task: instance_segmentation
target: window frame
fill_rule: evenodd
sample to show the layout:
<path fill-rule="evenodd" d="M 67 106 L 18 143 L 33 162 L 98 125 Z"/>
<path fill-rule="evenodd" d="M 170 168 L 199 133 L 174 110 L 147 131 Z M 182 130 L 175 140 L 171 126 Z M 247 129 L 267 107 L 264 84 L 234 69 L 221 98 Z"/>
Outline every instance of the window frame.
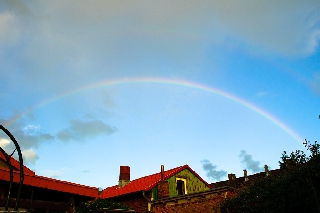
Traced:
<path fill-rule="evenodd" d="M 187 182 L 185 178 L 179 178 L 177 177 L 175 181 L 176 183 L 176 189 L 177 195 L 183 195 L 188 194 L 187 189 L 187 187 L 186 182 Z M 182 194 L 179 194 L 178 183 L 178 181 L 182 181 L 183 183 L 183 187 L 185 187 L 181 190 L 185 193 Z"/>

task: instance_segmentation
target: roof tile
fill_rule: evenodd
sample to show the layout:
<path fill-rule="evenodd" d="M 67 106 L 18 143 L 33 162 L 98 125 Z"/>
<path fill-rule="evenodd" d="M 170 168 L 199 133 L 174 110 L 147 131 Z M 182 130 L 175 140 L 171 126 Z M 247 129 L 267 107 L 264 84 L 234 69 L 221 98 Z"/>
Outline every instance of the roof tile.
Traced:
<path fill-rule="evenodd" d="M 12 166 L 18 170 L 20 170 L 20 162 L 15 159 L 16 158 L 10 157 L 10 162 Z M 32 171 L 32 170 L 25 166 L 23 166 L 24 170 L 24 174 L 36 175 L 34 174 L 36 173 Z M 5 162 L 6 160 L 6 159 L 2 152 L 0 152 L 0 158 L 4 160 Z"/>
<path fill-rule="evenodd" d="M 98 196 L 98 191 L 100 190 L 96 187 L 91 187 L 83 185 L 71 183 L 72 182 L 62 181 L 37 175 L 33 172 L 28 174 L 24 173 L 24 180 L 23 184 L 26 185 L 53 190 L 73 194 L 77 194 L 94 198 Z M 0 180 L 9 181 L 10 181 L 10 170 L 5 168 L 0 168 Z M 13 171 L 13 181 L 16 183 L 20 182 L 20 172 L 18 171 Z"/>
<path fill-rule="evenodd" d="M 115 197 L 123 195 L 137 192 L 142 191 L 147 191 L 155 187 L 161 179 L 161 172 L 154 174 L 139 178 L 132 181 L 128 184 L 122 187 L 120 187 L 117 185 L 109 187 L 103 190 L 101 194 L 98 196 L 101 198 L 108 198 Z M 181 166 L 165 171 L 164 174 L 164 179 L 167 179 L 179 172 L 185 169 L 187 169 L 197 176 L 200 180 L 201 180 L 210 188 L 212 187 L 205 181 L 194 171 L 187 165 L 183 165 L 185 166 Z"/>

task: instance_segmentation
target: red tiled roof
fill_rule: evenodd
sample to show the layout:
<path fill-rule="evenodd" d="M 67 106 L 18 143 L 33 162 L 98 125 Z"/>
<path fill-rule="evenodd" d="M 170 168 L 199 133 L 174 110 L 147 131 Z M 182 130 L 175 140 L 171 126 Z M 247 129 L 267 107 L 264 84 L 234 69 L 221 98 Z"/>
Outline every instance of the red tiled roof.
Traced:
<path fill-rule="evenodd" d="M 132 181 L 128 184 L 122 187 L 120 187 L 117 185 L 104 189 L 100 195 L 98 196 L 101 198 L 108 198 L 115 197 L 128 194 L 142 191 L 146 191 L 150 190 L 156 186 L 161 179 L 161 172 L 154 174 L 136 179 Z M 210 188 L 213 188 L 205 181 L 194 171 L 187 165 L 183 166 L 178 167 L 165 171 L 164 174 L 164 178 L 165 180 L 169 178 L 179 172 L 185 169 L 187 169 L 193 173 L 195 175 L 202 181 Z"/>
<path fill-rule="evenodd" d="M 91 197 L 97 197 L 99 189 L 96 187 L 91 187 L 83 185 L 73 183 L 65 181 L 62 181 L 54 179 L 36 175 L 34 171 L 23 165 L 24 173 L 24 180 L 22 184 L 42 188 L 46 188 L 46 189 L 75 194 Z M 11 164 L 16 170 L 13 171 L 13 182 L 18 183 L 20 182 L 20 162 L 15 159 L 11 156 L 10 161 Z M 0 180 L 10 181 L 10 172 L 8 168 L 0 168 Z M 0 158 L 6 161 L 5 157 L 0 151 Z"/>
<path fill-rule="evenodd" d="M 10 157 L 10 162 L 12 166 L 18 170 L 20 170 L 20 162 L 15 159 L 12 157 Z M 24 170 L 24 174 L 35 175 L 35 171 L 34 173 L 32 170 L 25 166 L 23 166 Z M 0 158 L 4 160 L 6 163 L 7 161 L 5 157 L 1 151 L 0 153 Z"/>
<path fill-rule="evenodd" d="M 32 174 L 24 174 L 24 179 L 23 184 L 26 185 L 36 187 L 43 188 L 56 191 L 65 192 L 67 193 L 81 195 L 89 197 L 95 198 L 99 195 L 98 194 L 99 189 L 96 187 L 91 187 L 74 183 L 54 179 L 36 175 Z M 9 169 L 4 168 L 0 168 L 0 180 L 6 181 L 10 181 L 10 173 Z M 20 181 L 20 172 L 18 171 L 13 171 L 13 182 L 15 183 L 19 183 Z"/>

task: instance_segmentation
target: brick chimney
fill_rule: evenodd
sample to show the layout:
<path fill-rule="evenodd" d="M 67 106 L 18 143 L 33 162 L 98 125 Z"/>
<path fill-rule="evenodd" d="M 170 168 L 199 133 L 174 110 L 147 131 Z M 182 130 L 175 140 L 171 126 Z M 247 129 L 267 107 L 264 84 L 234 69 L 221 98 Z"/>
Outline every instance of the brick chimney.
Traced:
<path fill-rule="evenodd" d="M 245 181 L 248 181 L 249 179 L 247 174 L 247 170 L 246 169 L 242 170 L 244 171 L 244 175 Z"/>
<path fill-rule="evenodd" d="M 119 184 L 119 187 L 122 187 L 128 184 L 129 182 L 130 184 L 130 167 L 128 166 L 120 166 Z"/>
<path fill-rule="evenodd" d="M 231 180 L 235 180 L 236 179 L 236 175 L 232 173 L 228 174 L 228 179 Z"/>
<path fill-rule="evenodd" d="M 265 172 L 265 176 L 269 176 L 269 170 L 267 165 L 264 165 Z"/>
<path fill-rule="evenodd" d="M 158 199 L 169 197 L 169 185 L 168 181 L 164 179 L 164 165 L 161 165 L 160 180 L 158 183 Z"/>

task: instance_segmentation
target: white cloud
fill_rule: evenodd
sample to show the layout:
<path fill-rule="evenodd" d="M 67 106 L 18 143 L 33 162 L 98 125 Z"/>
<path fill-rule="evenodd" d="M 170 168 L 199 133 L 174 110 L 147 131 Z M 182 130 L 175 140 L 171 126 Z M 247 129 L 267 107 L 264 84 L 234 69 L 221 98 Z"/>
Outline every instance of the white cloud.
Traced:
<path fill-rule="evenodd" d="M 0 138 L 0 147 L 2 147 L 6 152 L 13 151 L 13 143 L 9 140 L 4 138 Z"/>
<path fill-rule="evenodd" d="M 34 164 L 39 158 L 39 157 L 36 152 L 32 149 L 28 149 L 30 150 L 24 150 L 22 151 L 22 155 L 24 159 L 25 164 Z"/>
<path fill-rule="evenodd" d="M 22 129 L 27 133 L 32 134 L 33 134 L 39 131 L 40 129 L 40 125 L 35 125 L 31 124 L 26 126 Z"/>

